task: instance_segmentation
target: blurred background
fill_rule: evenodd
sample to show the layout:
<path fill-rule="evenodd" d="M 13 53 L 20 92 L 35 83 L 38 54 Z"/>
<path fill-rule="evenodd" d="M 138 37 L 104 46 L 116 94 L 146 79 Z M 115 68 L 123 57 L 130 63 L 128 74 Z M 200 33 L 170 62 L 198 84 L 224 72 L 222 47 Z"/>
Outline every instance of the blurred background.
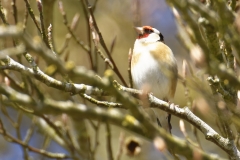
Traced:
<path fill-rule="evenodd" d="M 110 47 L 114 39 L 116 38 L 115 46 L 112 53 L 117 66 L 126 81 L 128 82 L 128 53 L 130 48 L 132 48 L 136 37 L 136 34 L 133 27 L 138 26 L 149 25 L 159 30 L 164 35 L 165 43 L 171 48 L 177 59 L 178 63 L 179 74 L 182 74 L 182 62 L 184 58 L 191 64 L 188 53 L 178 40 L 177 35 L 177 29 L 171 9 L 167 5 L 164 0 L 98 0 L 94 13 L 96 20 L 107 46 Z M 74 32 L 82 42 L 88 43 L 87 32 L 87 24 L 81 4 L 78 0 L 62 0 L 63 6 L 70 24 L 76 12 L 80 15 L 79 23 Z M 56 0 L 53 10 L 53 35 L 56 52 L 60 50 L 64 43 L 66 35 L 68 32 L 66 27 L 63 23 L 63 18 L 59 10 L 58 3 Z M 90 68 L 88 57 L 87 53 L 73 40 L 70 40 L 69 46 L 66 49 L 65 53 L 63 53 L 62 58 L 69 52 L 69 61 L 73 61 L 78 65 L 84 66 Z M 190 95 L 194 98 L 197 109 L 196 114 L 212 126 L 217 131 L 213 116 L 215 114 L 208 109 L 208 105 L 200 95 L 190 88 Z M 169 159 L 169 157 L 156 150 L 151 143 L 139 137 L 142 142 L 142 149 L 140 154 L 132 157 L 124 154 L 121 160 L 130 159 Z M 22 148 L 15 144 L 9 143 L 0 135 L 0 159 L 2 160 L 23 159 Z M 219 150 L 213 143 L 206 141 L 202 133 L 198 132 L 203 150 L 212 153 L 218 154 L 223 157 L 227 156 Z M 126 137 L 137 136 L 111 125 L 113 138 L 112 142 L 114 155 L 118 149 L 119 137 L 120 133 L 125 133 Z M 184 95 L 184 86 L 179 81 L 175 98 L 174 103 L 178 104 L 182 107 L 187 105 L 187 101 Z M 51 95 L 54 99 L 59 100 L 69 99 L 69 94 L 50 88 L 46 88 L 46 94 Z M 30 144 L 37 147 L 41 147 L 44 137 L 40 135 L 44 132 L 35 128 L 35 136 L 31 139 Z M 13 24 L 11 3 L 9 0 L 2 0 L 2 4 L 7 13 L 8 20 Z M 25 9 L 25 4 L 23 0 L 17 1 L 19 23 L 23 21 Z M 179 118 L 173 117 L 173 134 L 179 137 L 183 138 L 184 136 L 179 128 Z M 96 159 L 102 160 L 106 158 L 105 141 L 103 141 L 97 151 Z M 54 152 L 67 152 L 52 140 L 47 150 Z M 27 24 L 27 31 L 33 36 L 39 36 L 30 17 Z M 21 128 L 22 135 L 26 134 L 27 129 L 30 124 L 28 118 L 24 116 Z M 101 77 L 105 69 L 105 65 L 101 58 L 98 58 L 98 72 Z M 16 134 L 11 126 L 4 116 L 0 113 L 1 118 L 2 118 L 7 129 L 14 135 Z M 35 15 L 39 16 L 37 5 L 35 0 L 29 0 Z M 187 132 L 194 141 L 195 139 L 192 133 L 192 127 L 187 123 L 185 123 Z M 105 129 L 101 128 L 100 140 L 105 139 Z M 35 154 L 30 154 L 36 159 L 48 159 Z M 16 111 L 9 109 L 9 113 L 11 113 L 11 117 L 16 117 Z M 92 4 L 96 1 L 92 0 L 88 2 Z M 194 66 L 194 71 L 199 72 Z M 121 81 L 116 77 L 119 83 Z M 207 84 L 204 86 L 208 89 Z M 54 95 L 50 93 L 54 91 Z M 206 115 L 206 109 L 208 111 Z M 90 131 L 89 133 L 95 133 Z"/>

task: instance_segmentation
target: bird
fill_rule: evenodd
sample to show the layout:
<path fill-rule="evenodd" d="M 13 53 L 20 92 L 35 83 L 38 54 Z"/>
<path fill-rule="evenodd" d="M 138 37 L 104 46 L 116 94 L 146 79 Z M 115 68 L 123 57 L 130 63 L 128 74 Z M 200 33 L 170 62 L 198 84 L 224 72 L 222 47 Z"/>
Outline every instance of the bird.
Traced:
<path fill-rule="evenodd" d="M 172 51 L 164 42 L 164 37 L 161 32 L 154 28 L 150 26 L 144 26 L 142 27 L 135 27 L 138 34 L 138 36 L 135 41 L 132 54 L 131 61 L 131 74 L 134 88 L 138 89 L 142 89 L 146 86 L 148 86 L 150 92 L 156 97 L 162 100 L 169 102 L 173 100 L 175 93 L 177 84 L 178 74 L 177 62 L 174 55 Z M 160 126 L 171 133 L 171 125 L 170 121 L 171 119 L 171 115 L 159 109 L 154 109 L 150 108 L 153 112 L 157 119 L 153 119 L 153 116 L 150 115 L 150 118 L 154 121 Z"/>

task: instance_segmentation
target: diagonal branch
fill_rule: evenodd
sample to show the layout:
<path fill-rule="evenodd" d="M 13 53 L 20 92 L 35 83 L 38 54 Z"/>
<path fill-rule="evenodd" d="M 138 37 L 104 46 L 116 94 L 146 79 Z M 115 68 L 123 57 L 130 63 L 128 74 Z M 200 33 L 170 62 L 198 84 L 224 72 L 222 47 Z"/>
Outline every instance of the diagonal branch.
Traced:
<path fill-rule="evenodd" d="M 234 155 L 235 151 L 235 148 L 231 148 L 230 142 L 228 139 L 224 138 L 220 135 L 213 129 L 207 124 L 191 112 L 188 107 L 181 108 L 176 105 L 173 104 L 171 105 L 168 103 L 157 98 L 150 94 L 149 93 L 148 97 L 152 107 L 158 108 L 187 121 L 193 125 L 201 131 L 205 136 L 207 140 L 211 141 L 217 145 L 230 155 Z M 115 82 L 115 83 L 118 87 L 118 89 L 131 93 L 137 96 L 139 96 L 144 93 L 141 92 L 143 91 L 139 91 L 134 89 L 127 88 Z M 239 157 L 240 155 L 240 154 L 238 150 L 237 153 Z"/>

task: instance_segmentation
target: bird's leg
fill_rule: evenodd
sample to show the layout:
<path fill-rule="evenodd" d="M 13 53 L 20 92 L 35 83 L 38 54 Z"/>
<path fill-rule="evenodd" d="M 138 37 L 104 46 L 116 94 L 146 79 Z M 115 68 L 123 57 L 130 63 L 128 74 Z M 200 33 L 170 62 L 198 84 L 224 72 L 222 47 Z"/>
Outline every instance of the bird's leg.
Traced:
<path fill-rule="evenodd" d="M 172 127 L 171 122 L 171 114 L 168 113 L 168 116 L 166 117 L 168 122 L 169 133 L 172 134 L 171 131 Z M 165 100 L 169 103 L 170 105 L 170 101 L 169 100 Z"/>
<path fill-rule="evenodd" d="M 172 126 L 171 123 L 171 114 L 168 114 L 167 118 L 168 120 L 168 124 L 170 135 L 171 133 Z"/>
<path fill-rule="evenodd" d="M 171 122 L 171 114 L 168 113 L 168 116 L 166 117 L 168 121 L 168 125 L 170 134 L 172 134 L 171 131 L 172 127 Z M 172 149 L 169 149 L 170 154 L 171 153 L 175 160 L 179 160 L 180 159 L 175 153 Z M 170 104 L 170 101 L 168 100 L 166 100 L 170 105 L 175 105 L 173 104 L 174 103 Z"/>
<path fill-rule="evenodd" d="M 159 119 L 157 117 L 157 122 L 159 127 L 163 127 L 162 126 Z"/>

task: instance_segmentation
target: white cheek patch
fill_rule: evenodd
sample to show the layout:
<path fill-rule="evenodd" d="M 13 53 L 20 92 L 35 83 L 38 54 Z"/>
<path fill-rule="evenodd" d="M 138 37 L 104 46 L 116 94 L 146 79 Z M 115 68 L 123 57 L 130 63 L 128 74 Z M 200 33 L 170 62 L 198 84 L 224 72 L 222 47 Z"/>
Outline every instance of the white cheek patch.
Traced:
<path fill-rule="evenodd" d="M 146 39 L 146 43 L 151 43 L 159 41 L 160 39 L 159 35 L 155 33 L 151 33 Z"/>

